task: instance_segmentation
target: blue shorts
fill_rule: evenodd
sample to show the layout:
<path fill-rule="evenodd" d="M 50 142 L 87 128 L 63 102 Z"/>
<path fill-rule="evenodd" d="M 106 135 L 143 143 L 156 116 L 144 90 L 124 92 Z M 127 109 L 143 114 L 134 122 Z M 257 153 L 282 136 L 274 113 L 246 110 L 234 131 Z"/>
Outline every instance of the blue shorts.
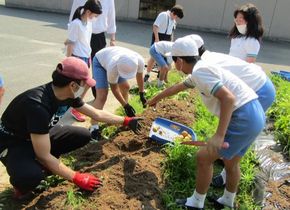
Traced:
<path fill-rule="evenodd" d="M 76 57 L 84 61 L 88 66 L 90 69 L 90 58 L 82 57 L 74 55 L 71 56 Z"/>
<path fill-rule="evenodd" d="M 166 58 L 156 51 L 155 46 L 154 44 L 153 44 L 150 49 L 150 51 L 149 49 L 150 54 L 154 60 L 155 60 L 159 67 L 163 67 L 170 64 L 167 63 L 167 59 Z"/>
<path fill-rule="evenodd" d="M 271 80 L 267 77 L 267 81 L 265 83 L 256 93 L 258 95 L 258 99 L 263 108 L 264 112 L 268 111 L 267 110 L 272 104 L 274 102 L 276 93 L 275 88 Z"/>
<path fill-rule="evenodd" d="M 95 79 L 96 83 L 96 89 L 108 89 L 109 87 L 109 85 L 107 77 L 107 72 L 101 65 L 96 57 L 94 57 L 93 60 L 93 78 Z M 127 80 L 121 77 L 119 77 L 118 82 L 118 84 L 122 83 L 126 81 L 128 81 Z"/>
<path fill-rule="evenodd" d="M 233 112 L 225 137 L 224 141 L 229 143 L 229 149 L 222 149 L 218 152 L 222 157 L 229 160 L 236 156 L 240 156 L 241 157 L 245 154 L 247 150 L 257 137 L 264 127 L 265 123 L 265 114 L 261 105 L 257 99 L 254 99 L 244 105 Z"/>

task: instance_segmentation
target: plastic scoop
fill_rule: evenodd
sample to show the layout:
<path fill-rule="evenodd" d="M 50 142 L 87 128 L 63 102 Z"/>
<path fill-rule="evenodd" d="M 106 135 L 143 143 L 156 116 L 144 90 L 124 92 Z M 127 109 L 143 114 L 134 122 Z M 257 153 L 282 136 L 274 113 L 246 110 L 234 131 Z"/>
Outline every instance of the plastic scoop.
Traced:
<path fill-rule="evenodd" d="M 195 146 L 207 146 L 207 142 L 201 141 L 184 141 L 186 142 L 181 142 L 181 144 Z M 229 146 L 230 145 L 226 142 L 223 142 L 222 148 L 225 149 L 227 149 Z"/>

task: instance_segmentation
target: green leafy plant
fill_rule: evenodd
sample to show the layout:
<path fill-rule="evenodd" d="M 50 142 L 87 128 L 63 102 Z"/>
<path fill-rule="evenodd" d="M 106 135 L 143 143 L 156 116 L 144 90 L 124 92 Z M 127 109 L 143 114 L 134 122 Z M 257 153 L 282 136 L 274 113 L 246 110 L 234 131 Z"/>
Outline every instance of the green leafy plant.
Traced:
<path fill-rule="evenodd" d="M 41 191 L 44 190 L 48 190 L 48 188 L 53 187 L 54 187 L 65 181 L 65 179 L 60 177 L 56 175 L 49 175 L 51 176 L 47 176 L 44 180 L 43 179 L 37 187 L 36 189 L 41 190 Z"/>
<path fill-rule="evenodd" d="M 277 76 L 271 76 L 271 80 L 272 80 L 275 86 L 276 90 L 276 99 L 272 106 L 268 111 L 267 114 L 270 119 L 274 120 L 274 135 L 276 140 L 284 147 L 284 151 L 288 156 L 289 159 L 290 157 L 290 90 L 290 82 L 286 81 L 281 78 Z"/>
<path fill-rule="evenodd" d="M 165 183 L 165 188 L 162 196 L 165 204 L 168 209 L 179 209 L 175 204 L 175 199 L 184 197 L 188 196 L 192 193 L 192 189 L 194 189 L 195 181 L 196 159 L 195 154 L 196 156 L 197 148 L 195 147 L 185 146 L 177 143 L 173 146 L 168 146 L 165 148 L 166 158 L 162 165 L 163 174 Z"/>
<path fill-rule="evenodd" d="M 118 131 L 118 127 L 111 125 L 113 126 L 108 126 L 102 129 L 101 135 L 106 138 L 108 139 L 113 137 L 116 133 Z"/>
<path fill-rule="evenodd" d="M 66 204 L 67 205 L 71 206 L 73 209 L 79 209 L 79 208 L 85 201 L 85 199 L 83 193 L 79 191 L 75 191 L 72 189 L 71 189 L 67 191 L 67 195 Z"/>

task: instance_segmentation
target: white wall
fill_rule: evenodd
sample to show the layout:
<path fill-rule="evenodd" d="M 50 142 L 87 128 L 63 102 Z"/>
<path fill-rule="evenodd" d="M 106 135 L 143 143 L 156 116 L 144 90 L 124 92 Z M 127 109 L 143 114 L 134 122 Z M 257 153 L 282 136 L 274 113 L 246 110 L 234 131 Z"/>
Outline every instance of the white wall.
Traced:
<path fill-rule="evenodd" d="M 235 9 L 241 5 L 249 2 L 249 0 L 177 0 L 176 2 L 184 7 L 184 12 L 185 16 L 179 23 L 179 24 L 189 28 L 211 31 L 228 32 L 233 25 L 233 13 Z M 281 39 L 290 41 L 290 15 L 289 11 L 290 5 L 290 0 L 251 0 L 251 2 L 256 5 L 259 9 L 263 18 L 263 22 L 265 29 L 265 36 L 275 39 Z M 6 5 L 9 6 L 51 11 L 66 13 L 68 13 L 71 7 L 73 0 L 5 0 Z M 115 0 L 117 18 L 121 19 L 137 20 L 139 11 L 139 0 Z"/>

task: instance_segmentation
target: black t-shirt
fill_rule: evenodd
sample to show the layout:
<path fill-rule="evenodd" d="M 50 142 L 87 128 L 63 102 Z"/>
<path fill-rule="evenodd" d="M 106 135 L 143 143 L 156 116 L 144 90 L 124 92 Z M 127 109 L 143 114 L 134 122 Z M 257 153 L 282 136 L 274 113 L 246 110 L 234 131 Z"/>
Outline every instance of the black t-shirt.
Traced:
<path fill-rule="evenodd" d="M 30 133 L 39 134 L 47 134 L 49 130 L 56 122 L 55 118 L 58 114 L 58 109 L 65 107 L 72 107 L 77 108 L 83 106 L 84 103 L 81 98 L 72 99 L 68 99 L 64 101 L 61 101 L 56 98 L 52 89 L 52 82 L 44 85 L 28 90 L 17 96 L 8 106 L 1 117 L 2 123 L 6 130 L 14 134 L 15 136 L 26 139 L 30 139 Z"/>

